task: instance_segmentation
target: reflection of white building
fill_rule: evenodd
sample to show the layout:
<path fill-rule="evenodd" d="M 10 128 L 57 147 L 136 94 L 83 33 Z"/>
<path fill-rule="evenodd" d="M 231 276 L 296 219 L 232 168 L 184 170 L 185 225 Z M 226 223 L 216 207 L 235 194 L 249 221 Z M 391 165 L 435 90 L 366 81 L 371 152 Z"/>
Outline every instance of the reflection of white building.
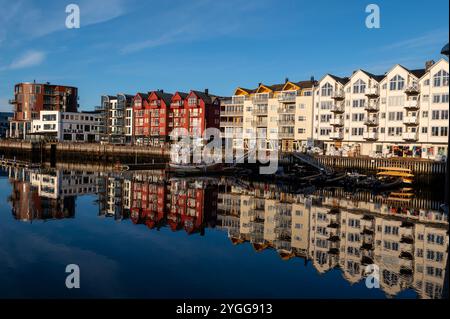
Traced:
<path fill-rule="evenodd" d="M 351 284 L 358 283 L 365 278 L 368 265 L 376 264 L 379 268 L 381 289 L 389 296 L 394 296 L 406 289 L 414 289 L 421 298 L 441 298 L 444 282 L 449 243 L 447 216 L 437 211 L 419 208 L 399 208 L 401 204 L 382 200 L 362 198 L 358 199 L 339 194 L 322 196 L 314 195 L 308 197 L 280 192 L 268 185 L 251 190 L 237 187 L 227 188 L 225 192 L 219 193 L 218 212 L 219 227 L 228 230 L 229 236 L 234 244 L 247 241 L 258 251 L 268 248 L 275 249 L 283 260 L 296 256 L 309 259 L 320 274 L 335 268 L 341 269 L 343 277 Z M 414 207 L 413 203 L 407 204 Z"/>
<path fill-rule="evenodd" d="M 97 177 L 96 173 L 88 172 L 78 172 L 56 171 L 43 172 L 32 172 L 30 175 L 30 181 L 33 186 L 37 187 L 39 196 L 49 198 L 56 199 L 71 196 L 76 196 L 80 195 L 93 194 L 97 193 Z"/>
<path fill-rule="evenodd" d="M 101 119 L 100 114 L 96 113 L 86 112 L 77 113 L 71 112 L 47 111 L 40 111 L 40 118 L 32 121 L 32 133 L 35 135 L 42 135 L 54 138 L 58 141 L 77 142 L 99 142 L 99 127 Z"/>

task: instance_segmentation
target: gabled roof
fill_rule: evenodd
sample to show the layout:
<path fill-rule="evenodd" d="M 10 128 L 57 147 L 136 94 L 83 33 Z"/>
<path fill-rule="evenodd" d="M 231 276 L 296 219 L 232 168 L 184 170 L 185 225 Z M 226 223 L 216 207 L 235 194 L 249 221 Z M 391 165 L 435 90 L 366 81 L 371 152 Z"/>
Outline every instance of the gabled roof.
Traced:
<path fill-rule="evenodd" d="M 366 71 L 362 69 L 359 70 L 364 73 L 371 78 L 377 81 L 378 82 L 379 82 L 384 79 L 385 75 L 386 74 L 380 75 L 376 75 Z"/>
<path fill-rule="evenodd" d="M 424 74 L 425 76 L 426 70 L 424 69 L 415 69 L 413 70 L 409 70 L 412 74 L 418 78 L 421 78 Z"/>
<path fill-rule="evenodd" d="M 238 95 L 238 91 L 240 91 L 248 95 L 251 94 L 255 93 L 258 90 L 256 89 L 250 89 L 239 87 L 235 90 L 234 95 Z"/>
<path fill-rule="evenodd" d="M 147 100 L 149 96 L 148 94 L 144 93 L 142 93 L 138 92 L 135 97 L 138 96 L 140 96 L 143 100 Z"/>
<path fill-rule="evenodd" d="M 292 82 L 296 85 L 303 89 L 307 88 L 311 88 L 319 83 L 316 81 L 307 80 L 307 81 Z"/>
<path fill-rule="evenodd" d="M 190 92 L 193 93 L 198 97 L 203 100 L 206 104 L 212 104 L 215 100 L 219 98 L 219 97 L 214 95 L 208 94 L 207 94 L 204 92 L 193 90 Z"/>
<path fill-rule="evenodd" d="M 335 81 L 339 82 L 344 85 L 349 81 L 349 77 L 340 77 L 330 74 L 326 74 L 328 75 L 334 79 Z"/>
<path fill-rule="evenodd" d="M 184 92 L 177 92 L 179 91 L 175 92 L 172 96 L 172 100 L 175 96 L 178 96 L 176 95 L 180 96 L 183 100 L 186 99 L 189 94 Z"/>
<path fill-rule="evenodd" d="M 149 92 L 150 94 L 154 93 L 158 98 L 164 100 L 164 101 L 166 105 L 170 105 L 173 95 L 169 93 L 166 93 L 160 90 L 156 91 Z"/>

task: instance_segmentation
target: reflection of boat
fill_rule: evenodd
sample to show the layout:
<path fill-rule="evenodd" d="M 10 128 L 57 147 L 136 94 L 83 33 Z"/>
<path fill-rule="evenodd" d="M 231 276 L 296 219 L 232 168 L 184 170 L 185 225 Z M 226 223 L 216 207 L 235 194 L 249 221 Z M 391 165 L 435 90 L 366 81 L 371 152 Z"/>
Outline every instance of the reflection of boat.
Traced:
<path fill-rule="evenodd" d="M 182 164 L 170 163 L 169 165 L 170 169 L 176 172 L 189 173 L 207 173 L 220 172 L 223 168 L 223 164 L 221 163 L 215 163 L 207 164 L 203 163 L 195 164 Z"/>
<path fill-rule="evenodd" d="M 402 191 L 396 192 L 391 192 L 389 195 L 388 199 L 391 200 L 409 202 L 414 196 L 414 195 L 411 188 L 404 188 L 400 190 Z"/>
<path fill-rule="evenodd" d="M 412 174 L 412 170 L 406 168 L 392 167 L 382 167 L 378 168 L 379 172 L 377 174 L 377 176 L 381 178 L 392 177 L 401 178 L 403 183 L 407 184 L 411 184 L 413 181 L 414 175 Z"/>

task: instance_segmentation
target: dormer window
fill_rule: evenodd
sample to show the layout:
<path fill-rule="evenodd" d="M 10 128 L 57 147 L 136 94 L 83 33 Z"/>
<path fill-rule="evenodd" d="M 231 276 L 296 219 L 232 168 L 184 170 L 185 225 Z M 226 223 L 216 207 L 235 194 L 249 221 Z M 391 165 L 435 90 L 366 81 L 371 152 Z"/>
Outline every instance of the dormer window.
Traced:
<path fill-rule="evenodd" d="M 330 83 L 326 83 L 326 84 L 322 86 L 321 91 L 321 95 L 324 96 L 331 96 L 333 91 L 333 87 Z"/>
<path fill-rule="evenodd" d="M 405 81 L 405 79 L 399 75 L 395 75 L 390 81 L 390 90 L 393 91 L 399 91 L 404 89 Z"/>
<path fill-rule="evenodd" d="M 364 94 L 365 92 L 366 87 L 366 83 L 360 79 L 354 83 L 353 88 L 353 93 L 356 94 L 360 94 L 358 93 Z"/>

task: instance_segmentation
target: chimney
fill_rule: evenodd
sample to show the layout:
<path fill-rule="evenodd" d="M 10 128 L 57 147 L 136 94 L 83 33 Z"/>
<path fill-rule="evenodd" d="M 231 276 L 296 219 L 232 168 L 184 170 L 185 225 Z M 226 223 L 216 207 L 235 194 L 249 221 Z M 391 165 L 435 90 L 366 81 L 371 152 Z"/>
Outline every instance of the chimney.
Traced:
<path fill-rule="evenodd" d="M 164 89 L 159 90 L 162 92 L 160 93 L 164 93 Z"/>
<path fill-rule="evenodd" d="M 289 78 L 287 76 L 285 79 L 285 83 L 289 82 Z"/>
<path fill-rule="evenodd" d="M 209 88 L 205 89 L 205 94 L 208 95 L 209 95 L 209 89 L 207 89 Z"/>
<path fill-rule="evenodd" d="M 313 84 L 315 81 L 315 80 L 314 76 L 312 76 L 311 75 L 310 80 Z"/>
<path fill-rule="evenodd" d="M 425 71 L 428 71 L 435 63 L 435 61 L 433 60 L 429 60 L 425 62 Z"/>

